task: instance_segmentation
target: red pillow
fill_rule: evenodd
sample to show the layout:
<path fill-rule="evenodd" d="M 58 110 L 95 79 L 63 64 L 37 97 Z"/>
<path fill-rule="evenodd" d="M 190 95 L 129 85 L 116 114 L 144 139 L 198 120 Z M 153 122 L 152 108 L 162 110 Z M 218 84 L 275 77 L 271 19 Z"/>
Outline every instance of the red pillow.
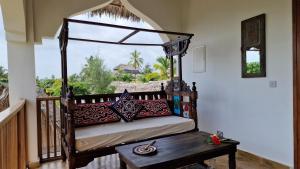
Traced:
<path fill-rule="evenodd" d="M 172 112 L 171 112 L 166 99 L 159 99 L 157 100 L 138 100 L 137 102 L 142 105 L 143 109 L 142 107 L 141 111 L 137 114 L 136 118 L 140 118 L 153 117 L 167 116 L 172 115 Z"/>
<path fill-rule="evenodd" d="M 108 123 L 112 122 L 116 122 L 120 121 L 121 118 L 108 107 L 111 106 L 111 102 L 99 102 L 101 103 L 96 103 L 80 104 L 76 105 L 76 110 L 75 108 L 74 115 L 75 127 L 80 127 L 93 125 L 98 124 Z"/>

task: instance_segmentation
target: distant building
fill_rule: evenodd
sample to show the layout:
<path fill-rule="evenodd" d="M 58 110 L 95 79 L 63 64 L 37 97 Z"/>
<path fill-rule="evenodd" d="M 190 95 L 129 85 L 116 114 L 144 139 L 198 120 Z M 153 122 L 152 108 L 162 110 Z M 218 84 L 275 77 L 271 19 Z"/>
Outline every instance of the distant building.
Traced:
<path fill-rule="evenodd" d="M 140 69 L 135 69 L 132 65 L 124 64 L 120 64 L 113 69 L 116 73 L 117 72 L 120 70 L 123 71 L 127 73 L 134 74 L 138 74 L 142 73 L 138 70 Z"/>

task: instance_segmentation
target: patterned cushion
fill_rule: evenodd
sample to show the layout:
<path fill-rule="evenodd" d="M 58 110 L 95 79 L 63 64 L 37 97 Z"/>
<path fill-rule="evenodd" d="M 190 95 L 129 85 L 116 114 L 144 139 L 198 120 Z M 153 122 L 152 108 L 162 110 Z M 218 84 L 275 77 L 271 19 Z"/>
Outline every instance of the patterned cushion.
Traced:
<path fill-rule="evenodd" d="M 143 107 L 141 111 L 140 111 L 136 117 L 137 118 L 153 117 L 166 116 L 172 115 L 172 112 L 171 112 L 166 99 L 159 99 L 157 100 L 138 100 L 138 103 L 142 105 Z"/>
<path fill-rule="evenodd" d="M 120 117 L 109 108 L 110 105 L 111 107 L 111 102 L 101 102 L 101 103 L 81 104 L 76 105 L 76 110 L 75 108 L 74 115 L 75 127 L 80 127 L 92 125 L 99 124 L 114 122 L 120 121 Z"/>
<path fill-rule="evenodd" d="M 142 106 L 138 104 L 136 104 L 137 102 L 127 91 L 126 89 L 123 94 L 120 96 L 119 100 L 114 103 L 110 108 L 121 117 L 124 121 L 129 122 L 133 120 L 140 110 L 141 110 Z"/>

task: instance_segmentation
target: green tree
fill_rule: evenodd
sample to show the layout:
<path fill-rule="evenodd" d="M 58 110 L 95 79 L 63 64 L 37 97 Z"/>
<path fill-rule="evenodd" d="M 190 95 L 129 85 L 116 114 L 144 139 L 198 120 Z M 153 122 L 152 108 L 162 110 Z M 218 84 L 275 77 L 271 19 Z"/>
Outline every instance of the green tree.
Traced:
<path fill-rule="evenodd" d="M 142 65 L 144 60 L 142 59 L 144 58 L 140 57 L 141 53 L 136 50 L 134 50 L 131 54 L 130 60 L 129 63 L 131 65 L 136 69 L 140 69 Z"/>
<path fill-rule="evenodd" d="M 41 89 L 45 89 L 45 90 L 52 87 L 55 82 L 55 78 L 52 77 L 51 79 L 46 78 L 44 79 L 39 79 L 38 76 L 36 80 L 37 86 Z"/>
<path fill-rule="evenodd" d="M 128 82 L 132 82 L 134 80 L 134 76 L 132 74 L 124 72 L 123 70 L 119 69 L 115 74 L 113 80 L 118 81 Z"/>
<path fill-rule="evenodd" d="M 156 61 L 158 62 L 153 65 L 153 66 L 157 71 L 158 69 L 161 78 L 159 79 L 164 80 L 169 78 L 169 76 L 168 72 L 171 65 L 170 64 L 170 59 L 160 56 L 162 57 L 158 57 Z M 175 64 L 176 62 L 174 59 L 173 63 L 174 67 L 174 73 L 176 72 L 175 68 Z"/>
<path fill-rule="evenodd" d="M 258 62 L 253 62 L 251 63 L 247 63 L 246 70 L 247 73 L 250 74 L 256 74 L 260 73 L 261 69 L 260 71 L 260 63 Z"/>
<path fill-rule="evenodd" d="M 149 73 L 145 75 L 146 82 L 147 81 L 156 81 L 160 79 L 161 78 L 159 73 L 155 72 L 151 72 L 153 73 Z"/>
<path fill-rule="evenodd" d="M 8 81 L 8 75 L 7 71 L 4 67 L 0 66 L 0 85 L 7 85 Z"/>
<path fill-rule="evenodd" d="M 105 67 L 104 62 L 99 56 L 91 56 L 85 60 L 88 62 L 84 65 L 84 66 L 80 74 L 82 78 L 83 81 L 89 85 L 89 89 L 91 93 L 96 93 L 100 94 L 109 93 L 113 93 L 115 89 L 114 87 L 110 85 L 113 79 L 111 71 L 110 71 Z"/>
<path fill-rule="evenodd" d="M 52 85 L 46 88 L 44 88 L 46 93 L 47 94 L 53 96 L 60 96 L 61 94 L 61 79 L 54 79 Z"/>
<path fill-rule="evenodd" d="M 51 79 L 45 78 L 47 79 L 39 79 L 37 76 L 36 83 L 37 81 L 38 92 L 44 91 L 47 95 L 56 96 L 60 96 L 61 92 L 61 83 L 62 83 L 61 79 L 56 78 L 53 76 L 52 75 Z M 69 76 L 68 84 L 69 86 L 73 86 L 73 91 L 75 95 L 81 95 L 90 94 L 89 90 L 89 86 L 83 81 L 81 79 L 79 75 L 75 74 L 72 74 L 74 75 Z"/>
<path fill-rule="evenodd" d="M 82 79 L 79 74 L 73 74 L 69 76 L 68 81 L 68 85 L 73 87 L 73 91 L 75 95 L 83 95 L 90 94 L 89 88 L 88 84 L 84 81 Z"/>
<path fill-rule="evenodd" d="M 153 71 L 150 65 L 148 64 L 146 64 L 143 70 L 143 74 L 148 74 L 153 72 Z"/>

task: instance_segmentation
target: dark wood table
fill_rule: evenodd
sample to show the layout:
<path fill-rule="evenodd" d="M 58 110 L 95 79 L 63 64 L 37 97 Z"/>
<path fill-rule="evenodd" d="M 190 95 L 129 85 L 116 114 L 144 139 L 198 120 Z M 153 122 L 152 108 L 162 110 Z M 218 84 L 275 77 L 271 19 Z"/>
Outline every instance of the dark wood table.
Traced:
<path fill-rule="evenodd" d="M 121 169 L 126 169 L 128 165 L 132 169 L 173 169 L 184 166 L 197 163 L 202 164 L 206 160 L 220 156 L 225 155 L 229 155 L 229 169 L 236 169 L 236 163 L 235 154 L 237 150 L 237 146 L 240 142 L 234 141 L 228 143 L 224 143 L 220 145 L 212 145 L 207 143 L 207 139 L 210 134 L 203 132 L 191 132 L 187 133 L 158 139 L 153 139 L 156 140 L 155 146 L 158 148 L 158 152 L 154 155 L 150 156 L 143 156 L 137 155 L 133 153 L 133 148 L 139 145 L 146 144 L 150 143 L 152 140 L 148 141 L 125 145 L 116 147 L 116 150 L 119 154 L 120 159 L 121 163 Z"/>

